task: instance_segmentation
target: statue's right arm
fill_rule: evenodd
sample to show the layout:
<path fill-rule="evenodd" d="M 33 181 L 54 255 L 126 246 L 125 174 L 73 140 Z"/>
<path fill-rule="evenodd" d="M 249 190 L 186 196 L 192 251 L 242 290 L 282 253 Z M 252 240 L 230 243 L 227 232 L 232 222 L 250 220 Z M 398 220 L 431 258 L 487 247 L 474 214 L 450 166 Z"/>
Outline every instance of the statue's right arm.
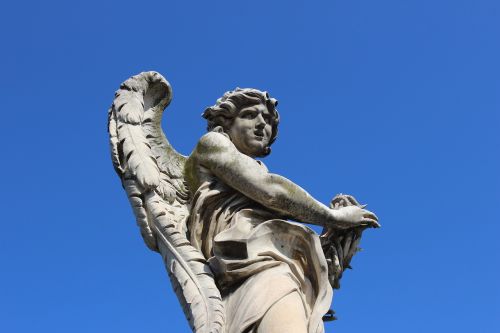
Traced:
<path fill-rule="evenodd" d="M 199 164 L 208 169 L 218 178 L 236 190 L 264 206 L 296 221 L 331 227 L 342 228 L 364 225 L 377 227 L 376 217 L 369 211 L 352 206 L 337 210 L 332 210 L 315 199 L 299 186 L 284 177 L 270 173 L 259 165 L 257 161 L 250 157 L 239 152 L 229 139 L 220 133 L 210 132 L 201 138 L 192 156 L 197 160 Z"/>

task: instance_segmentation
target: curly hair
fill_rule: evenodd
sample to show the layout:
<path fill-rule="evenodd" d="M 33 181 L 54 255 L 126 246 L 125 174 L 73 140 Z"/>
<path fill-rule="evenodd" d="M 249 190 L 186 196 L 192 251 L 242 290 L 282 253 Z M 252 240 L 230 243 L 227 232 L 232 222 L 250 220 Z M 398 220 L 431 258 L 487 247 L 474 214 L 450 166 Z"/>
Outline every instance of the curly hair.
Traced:
<path fill-rule="evenodd" d="M 278 110 L 276 108 L 278 101 L 275 99 L 270 97 L 267 92 L 249 88 L 236 88 L 235 90 L 226 92 L 222 97 L 217 100 L 216 104 L 205 109 L 202 115 L 203 118 L 207 119 L 207 130 L 210 131 L 219 126 L 223 128 L 224 131 L 228 131 L 234 120 L 242 109 L 246 107 L 261 104 L 266 106 L 271 116 L 270 124 L 272 128 L 272 132 L 268 147 L 267 147 L 266 155 L 270 154 L 270 147 L 277 137 L 278 132 L 279 116 Z"/>

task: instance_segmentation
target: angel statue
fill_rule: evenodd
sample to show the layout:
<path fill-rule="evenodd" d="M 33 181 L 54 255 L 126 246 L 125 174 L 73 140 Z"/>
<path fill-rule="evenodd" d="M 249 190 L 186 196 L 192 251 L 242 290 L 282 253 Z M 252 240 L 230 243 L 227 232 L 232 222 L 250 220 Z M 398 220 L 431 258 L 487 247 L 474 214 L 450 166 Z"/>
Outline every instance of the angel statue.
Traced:
<path fill-rule="evenodd" d="M 208 123 L 208 133 L 202 136 L 189 157 L 182 156 L 170 145 L 161 128 L 162 113 L 171 100 L 172 90 L 166 79 L 156 72 L 143 72 L 126 80 L 117 92 L 109 112 L 109 130 L 112 160 L 131 204 L 144 241 L 149 248 L 161 254 L 173 287 L 193 331 L 197 333 L 267 333 L 271 332 L 314 333 L 324 332 L 323 321 L 335 319 L 330 308 L 333 291 L 357 250 L 362 231 L 369 227 L 379 227 L 376 216 L 360 205 L 351 195 L 337 195 L 328 208 L 293 182 L 269 171 L 263 163 L 255 158 L 268 155 L 277 136 L 279 119 L 277 100 L 270 97 L 268 93 L 254 89 L 238 89 L 227 92 L 202 114 Z M 324 229 L 321 236 L 302 223 L 321 225 Z"/>

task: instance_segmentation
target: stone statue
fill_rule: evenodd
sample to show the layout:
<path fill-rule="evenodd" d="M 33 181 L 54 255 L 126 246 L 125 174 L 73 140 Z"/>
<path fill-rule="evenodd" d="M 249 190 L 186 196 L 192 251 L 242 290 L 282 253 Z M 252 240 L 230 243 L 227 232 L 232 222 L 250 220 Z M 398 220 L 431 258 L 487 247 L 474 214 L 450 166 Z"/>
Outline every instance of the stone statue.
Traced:
<path fill-rule="evenodd" d="M 279 119 L 277 101 L 264 92 L 254 89 L 238 89 L 226 93 L 202 114 L 208 120 L 208 133 L 202 136 L 189 157 L 182 156 L 170 145 L 161 128 L 161 114 L 171 100 L 172 92 L 169 83 L 157 72 L 144 72 L 125 81 L 117 92 L 109 113 L 109 131 L 113 164 L 131 203 L 143 238 L 148 248 L 161 254 L 174 289 L 194 333 L 277 332 L 303 332 L 316 333 L 324 331 L 323 321 L 335 319 L 330 308 L 332 288 L 338 288 L 341 276 L 357 250 L 362 231 L 369 227 L 378 227 L 377 216 L 363 208 L 352 196 L 338 194 L 327 208 L 290 180 L 269 172 L 264 164 L 254 158 L 267 156 L 277 135 Z M 298 222 L 320 225 L 325 228 L 321 236 Z"/>

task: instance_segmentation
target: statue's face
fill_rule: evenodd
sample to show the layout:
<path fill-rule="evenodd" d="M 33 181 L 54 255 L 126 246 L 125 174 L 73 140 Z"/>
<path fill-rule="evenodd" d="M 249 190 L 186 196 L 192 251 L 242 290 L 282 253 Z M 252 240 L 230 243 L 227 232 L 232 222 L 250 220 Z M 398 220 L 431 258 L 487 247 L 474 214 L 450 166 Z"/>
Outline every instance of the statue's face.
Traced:
<path fill-rule="evenodd" d="M 265 156 L 266 152 L 266 149 L 269 145 L 272 133 L 271 116 L 266 105 L 262 104 L 258 104 L 242 108 L 237 117 L 234 118 L 232 125 L 227 134 L 229 135 L 233 143 L 240 152 L 252 157 Z"/>

